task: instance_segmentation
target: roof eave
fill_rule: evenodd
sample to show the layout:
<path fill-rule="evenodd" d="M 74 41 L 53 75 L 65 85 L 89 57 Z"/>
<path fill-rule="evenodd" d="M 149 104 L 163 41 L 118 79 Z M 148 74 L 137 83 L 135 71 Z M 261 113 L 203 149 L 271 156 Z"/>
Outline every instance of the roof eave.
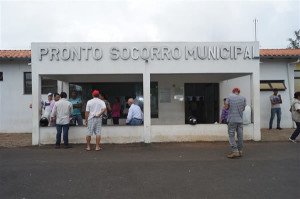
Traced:
<path fill-rule="evenodd" d="M 31 60 L 31 56 L 30 58 L 26 57 L 0 57 L 0 60 Z"/>
<path fill-rule="evenodd" d="M 267 55 L 265 56 L 261 55 L 260 58 L 264 58 L 275 59 L 300 59 L 300 56 L 273 56 Z"/>

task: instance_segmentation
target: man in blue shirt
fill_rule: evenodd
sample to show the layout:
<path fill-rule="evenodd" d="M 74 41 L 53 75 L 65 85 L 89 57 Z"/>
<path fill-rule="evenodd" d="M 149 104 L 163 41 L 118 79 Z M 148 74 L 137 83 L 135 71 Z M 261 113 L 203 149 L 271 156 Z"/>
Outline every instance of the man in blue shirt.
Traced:
<path fill-rule="evenodd" d="M 129 98 L 128 101 L 128 105 L 130 106 L 127 117 L 126 122 L 127 125 L 138 125 L 142 124 L 143 118 L 143 112 L 142 112 L 140 107 L 139 106 L 134 104 L 134 102 L 133 98 Z"/>
<path fill-rule="evenodd" d="M 82 101 L 81 98 L 77 97 L 77 91 L 73 90 L 71 94 L 71 99 L 70 97 L 69 102 L 71 102 L 73 106 L 73 111 L 71 116 L 73 121 L 74 119 L 76 125 L 76 121 L 79 126 L 83 125 L 83 122 L 81 114 Z"/>

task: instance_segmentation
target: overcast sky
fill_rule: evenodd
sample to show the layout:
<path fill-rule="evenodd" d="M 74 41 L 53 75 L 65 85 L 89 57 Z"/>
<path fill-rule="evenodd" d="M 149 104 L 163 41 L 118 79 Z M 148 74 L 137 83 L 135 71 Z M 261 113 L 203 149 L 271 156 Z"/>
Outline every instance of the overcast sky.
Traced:
<path fill-rule="evenodd" d="M 294 31 L 300 29 L 300 1 L 247 1 L 243 0 L 237 1 L 192 1 L 188 0 L 180 1 L 176 0 L 126 1 L 104 1 L 12 1 L 0 1 L 0 49 L 30 49 L 31 42 L 98 42 L 149 41 L 195 41 L 199 42 L 216 41 L 254 41 L 254 18 L 258 18 L 257 33 L 261 48 L 284 48 L 288 45 L 287 38 L 292 37 Z"/>

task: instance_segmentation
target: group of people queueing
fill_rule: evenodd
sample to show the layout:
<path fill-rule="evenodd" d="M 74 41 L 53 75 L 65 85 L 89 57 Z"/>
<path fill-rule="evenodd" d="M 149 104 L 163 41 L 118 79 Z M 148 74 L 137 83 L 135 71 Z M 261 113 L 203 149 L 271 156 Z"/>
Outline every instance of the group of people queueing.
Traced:
<path fill-rule="evenodd" d="M 64 91 L 60 95 L 60 99 L 54 103 L 53 109 L 51 111 L 51 123 L 55 123 L 56 128 L 57 132 L 56 139 L 56 148 L 60 148 L 61 138 L 61 134 L 63 131 L 64 148 L 70 148 L 68 141 L 68 134 L 70 123 L 74 115 L 74 109 L 81 107 L 80 102 L 76 100 L 75 96 L 72 91 L 72 100 L 67 100 L 67 95 Z M 96 144 L 95 151 L 101 150 L 100 145 L 101 133 L 101 129 L 103 121 L 103 117 L 107 112 L 107 107 L 105 101 L 101 99 L 101 94 L 96 89 L 92 93 L 93 99 L 89 100 L 86 105 L 85 112 L 85 124 L 87 127 L 87 134 L 86 138 L 87 144 L 87 151 L 91 150 L 90 143 L 92 134 L 96 134 Z M 143 113 L 141 109 L 138 105 L 133 104 L 134 101 L 133 98 L 129 98 L 127 103 L 129 107 L 126 123 L 128 125 L 141 125 L 143 121 Z M 82 121 L 82 117 L 77 114 L 76 115 L 79 125 Z"/>
<path fill-rule="evenodd" d="M 233 151 L 226 157 L 233 158 L 241 157 L 243 153 L 243 112 L 246 106 L 246 98 L 240 95 L 240 88 L 234 88 L 231 95 L 224 99 L 224 106 L 222 110 L 222 115 L 219 123 L 228 123 L 228 128 L 229 142 Z M 70 117 L 76 115 L 76 119 L 78 123 L 82 122 L 82 118 L 78 114 L 74 114 L 74 109 L 81 107 L 80 102 L 76 101 L 76 95 L 72 93 L 72 100 L 67 100 L 67 94 L 63 91 L 60 95 L 55 93 L 54 98 L 55 98 L 54 103 L 48 99 L 47 105 L 45 102 L 45 112 L 51 112 L 51 124 L 56 126 L 57 131 L 56 142 L 56 148 L 60 148 L 61 134 L 63 130 L 64 147 L 69 149 L 68 138 L 68 133 L 70 121 Z M 107 112 L 107 106 L 104 100 L 102 100 L 100 92 L 96 90 L 92 92 L 93 98 L 87 102 L 85 113 L 85 124 L 87 127 L 87 133 L 86 137 L 87 145 L 86 151 L 90 151 L 91 147 L 90 143 L 92 134 L 96 134 L 96 145 L 95 150 L 100 150 L 101 128 L 103 121 L 103 117 Z M 290 110 L 292 114 L 292 118 L 297 127 L 296 129 L 289 139 L 292 142 L 296 143 L 296 138 L 300 132 L 300 92 L 296 92 Z M 129 107 L 126 123 L 128 125 L 140 125 L 143 121 L 143 113 L 140 107 L 134 104 L 134 98 L 129 98 L 127 102 Z M 274 94 L 270 98 L 272 106 L 271 110 L 270 129 L 272 128 L 272 125 L 275 114 L 277 114 L 277 129 L 281 130 L 280 125 L 280 116 L 281 112 L 280 105 L 282 101 L 281 97 L 278 93 L 278 89 L 274 89 Z M 235 140 L 235 133 L 237 133 L 238 143 Z M 112 108 L 111 110 L 118 109 L 117 105 Z M 117 117 L 120 115 L 114 115 Z"/>

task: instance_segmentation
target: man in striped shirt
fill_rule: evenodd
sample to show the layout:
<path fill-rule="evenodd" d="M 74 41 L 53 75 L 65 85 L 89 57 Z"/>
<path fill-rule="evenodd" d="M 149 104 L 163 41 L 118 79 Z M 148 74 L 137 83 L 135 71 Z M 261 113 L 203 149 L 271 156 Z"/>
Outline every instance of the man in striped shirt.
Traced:
<path fill-rule="evenodd" d="M 238 88 L 234 88 L 232 92 L 233 92 L 226 100 L 225 107 L 228 111 L 228 126 L 229 142 L 232 148 L 232 153 L 227 156 L 229 158 L 233 158 L 240 157 L 242 156 L 243 142 L 243 112 L 245 109 L 246 105 L 246 101 L 245 97 L 241 96 L 240 93 L 240 89 Z M 239 145 L 236 144 L 235 137 L 235 132 L 237 132 L 238 144 Z"/>

